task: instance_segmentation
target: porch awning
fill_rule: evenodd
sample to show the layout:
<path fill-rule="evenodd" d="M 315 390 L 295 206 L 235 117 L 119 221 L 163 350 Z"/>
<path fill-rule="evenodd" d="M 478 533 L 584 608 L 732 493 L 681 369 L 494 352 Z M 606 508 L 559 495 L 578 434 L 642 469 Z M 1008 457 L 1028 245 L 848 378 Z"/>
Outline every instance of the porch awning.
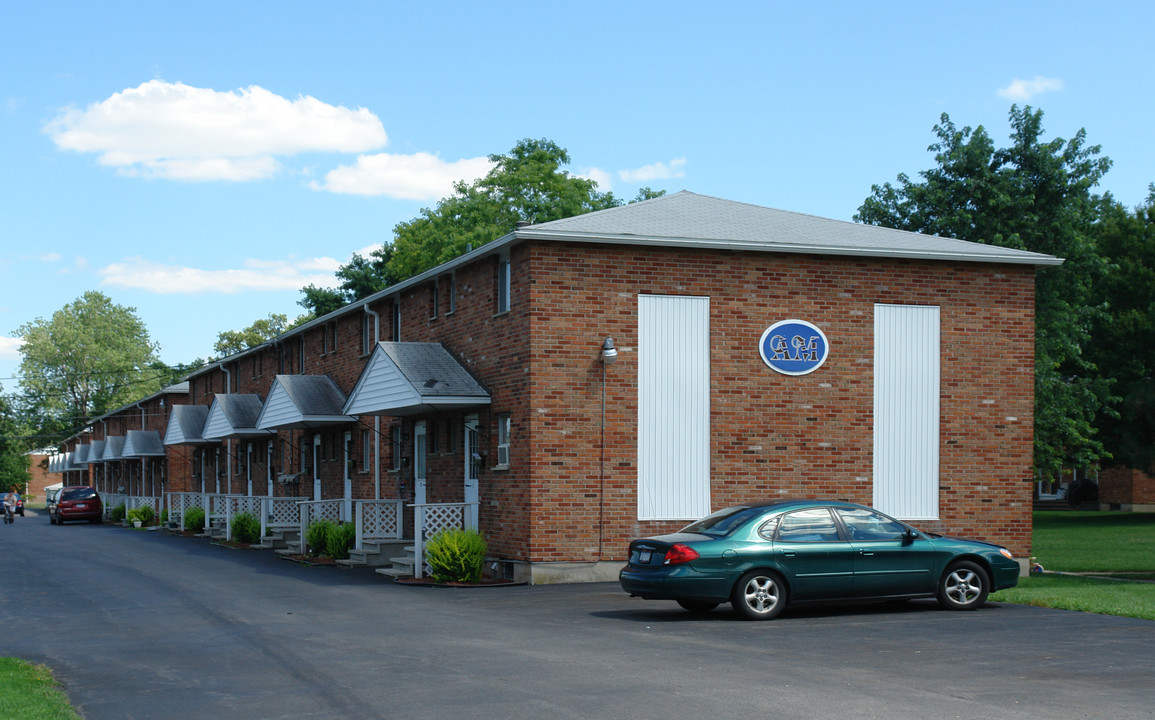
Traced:
<path fill-rule="evenodd" d="M 89 450 L 88 444 L 77 444 L 70 456 L 68 465 L 65 470 L 72 471 L 82 471 L 88 469 L 87 465 Z"/>
<path fill-rule="evenodd" d="M 256 427 L 264 430 L 313 428 L 351 423 L 357 419 L 343 413 L 346 397 L 330 377 L 317 375 L 277 375 L 256 422 Z"/>
<path fill-rule="evenodd" d="M 216 396 L 209 411 L 204 426 L 204 439 L 209 440 L 218 440 L 231 437 L 253 438 L 258 437 L 267 437 L 275 434 L 274 430 L 258 428 L 256 423 L 262 408 L 262 404 L 258 395 L 252 394 L 225 394 Z"/>
<path fill-rule="evenodd" d="M 125 441 L 125 436 L 107 436 L 106 441 L 105 448 L 102 459 L 105 461 L 115 461 L 123 459 L 122 451 Z"/>
<path fill-rule="evenodd" d="M 164 457 L 165 451 L 158 430 L 129 430 L 126 435 L 121 453 L 123 458 Z"/>
<path fill-rule="evenodd" d="M 379 342 L 344 407 L 344 412 L 350 415 L 377 415 L 400 416 L 487 405 L 492 401 L 488 392 L 440 343 Z"/>
<path fill-rule="evenodd" d="M 89 465 L 93 464 L 103 462 L 103 455 L 106 442 L 103 440 L 94 440 L 90 446 L 87 462 Z"/>
<path fill-rule="evenodd" d="M 62 473 L 67 470 L 71 460 L 72 452 L 66 452 L 58 454 L 53 472 Z"/>
<path fill-rule="evenodd" d="M 164 441 L 164 445 L 197 445 L 210 444 L 203 435 L 209 408 L 203 405 L 175 405 L 170 414 Z"/>

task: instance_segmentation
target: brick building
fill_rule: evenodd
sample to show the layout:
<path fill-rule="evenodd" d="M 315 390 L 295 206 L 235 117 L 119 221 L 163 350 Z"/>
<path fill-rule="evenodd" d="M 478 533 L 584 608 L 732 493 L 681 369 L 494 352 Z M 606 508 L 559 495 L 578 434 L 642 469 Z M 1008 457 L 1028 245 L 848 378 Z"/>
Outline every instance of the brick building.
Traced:
<path fill-rule="evenodd" d="M 461 503 L 485 536 L 502 573 L 531 582 L 615 578 L 630 538 L 673 530 L 715 509 L 746 500 L 807 496 L 859 501 L 933 531 L 998 541 L 1023 558 L 1030 553 L 1035 269 L 1062 261 L 1043 255 L 819 218 L 684 193 L 538 225 L 521 226 L 493 243 L 194 373 L 188 379 L 187 404 L 171 411 L 166 440 L 168 489 L 345 499 L 394 498 L 407 501 L 406 527 L 413 528 L 416 507 Z"/>

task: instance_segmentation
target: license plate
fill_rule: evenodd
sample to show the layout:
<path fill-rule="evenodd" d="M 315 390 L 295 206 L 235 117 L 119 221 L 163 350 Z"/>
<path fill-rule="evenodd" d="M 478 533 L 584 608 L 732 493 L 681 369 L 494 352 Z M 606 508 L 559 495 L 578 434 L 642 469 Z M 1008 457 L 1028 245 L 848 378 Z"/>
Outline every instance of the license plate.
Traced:
<path fill-rule="evenodd" d="M 87 505 L 83 503 L 79 503 L 74 507 L 77 509 L 86 509 Z"/>
<path fill-rule="evenodd" d="M 650 564 L 652 554 L 651 551 L 641 551 L 639 556 L 639 560 L 640 564 Z"/>

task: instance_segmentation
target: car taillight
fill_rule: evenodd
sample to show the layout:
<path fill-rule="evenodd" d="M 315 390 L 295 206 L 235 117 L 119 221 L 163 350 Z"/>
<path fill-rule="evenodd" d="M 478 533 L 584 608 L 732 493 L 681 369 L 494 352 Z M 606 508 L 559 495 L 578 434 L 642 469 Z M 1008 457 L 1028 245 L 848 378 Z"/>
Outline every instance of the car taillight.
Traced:
<path fill-rule="evenodd" d="M 700 554 L 692 548 L 682 543 L 677 543 L 669 548 L 665 556 L 663 564 L 668 565 L 673 565 L 685 563 L 692 561 L 700 557 Z"/>

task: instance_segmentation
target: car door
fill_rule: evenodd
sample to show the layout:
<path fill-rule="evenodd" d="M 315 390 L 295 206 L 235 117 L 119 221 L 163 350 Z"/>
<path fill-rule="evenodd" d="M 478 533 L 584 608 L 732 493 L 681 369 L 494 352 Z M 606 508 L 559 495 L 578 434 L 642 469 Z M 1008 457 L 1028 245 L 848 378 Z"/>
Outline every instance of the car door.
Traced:
<path fill-rule="evenodd" d="M 788 576 L 792 599 L 801 600 L 833 599 L 850 596 L 852 590 L 854 550 L 842 535 L 828 508 L 820 507 L 800 510 L 784 514 L 779 522 L 775 537 L 774 552 L 780 559 L 781 566 Z"/>
<path fill-rule="evenodd" d="M 852 547 L 854 573 L 853 594 L 858 597 L 870 597 L 932 593 L 935 588 L 935 580 L 932 575 L 934 560 L 934 549 L 931 542 L 919 534 L 908 534 L 906 526 L 880 513 L 864 508 L 850 508 L 836 507 L 835 511 L 844 526 Z"/>

